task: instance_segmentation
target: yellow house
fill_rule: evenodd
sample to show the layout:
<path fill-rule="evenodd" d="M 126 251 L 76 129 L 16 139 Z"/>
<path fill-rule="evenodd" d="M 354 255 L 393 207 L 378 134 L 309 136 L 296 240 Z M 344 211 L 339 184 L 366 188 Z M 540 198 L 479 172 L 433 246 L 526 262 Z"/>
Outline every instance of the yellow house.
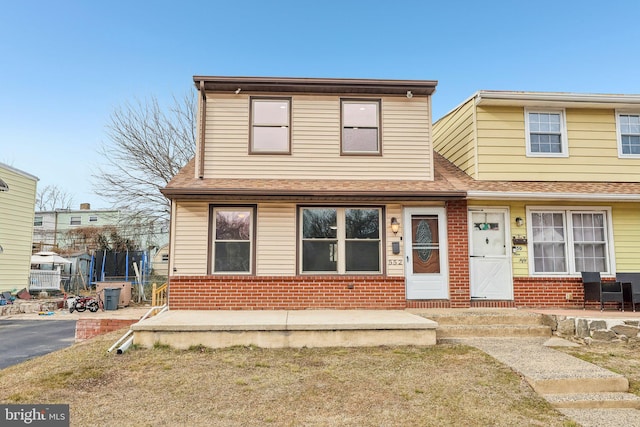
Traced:
<path fill-rule="evenodd" d="M 464 174 L 432 150 L 431 98 L 437 82 L 428 80 L 342 79 L 194 76 L 199 95 L 196 156 L 162 191 L 171 201 L 169 268 L 169 306 L 173 309 L 293 309 L 316 308 L 389 308 L 469 306 L 465 190 L 454 185 Z"/>
<path fill-rule="evenodd" d="M 456 187 L 466 189 L 469 242 L 469 281 L 471 305 L 520 306 L 574 306 L 582 304 L 581 271 L 599 271 L 605 277 L 614 277 L 617 272 L 640 272 L 640 95 L 620 95 L 479 91 L 433 124 L 433 141 L 435 150 L 464 172 Z"/>
<path fill-rule="evenodd" d="M 37 177 L 4 164 L 0 162 L 0 292 L 28 288 L 29 283 L 30 263 L 32 244 L 32 238 L 36 193 Z"/>

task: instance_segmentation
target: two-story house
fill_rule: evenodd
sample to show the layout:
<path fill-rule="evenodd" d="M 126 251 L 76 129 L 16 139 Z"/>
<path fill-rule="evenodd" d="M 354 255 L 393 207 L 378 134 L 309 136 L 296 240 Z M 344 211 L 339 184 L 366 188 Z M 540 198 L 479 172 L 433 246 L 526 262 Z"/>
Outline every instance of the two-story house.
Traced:
<path fill-rule="evenodd" d="M 456 185 L 469 177 L 433 151 L 431 101 L 436 81 L 296 78 L 193 77 L 199 93 L 196 157 L 161 191 L 171 200 L 169 271 L 169 306 L 174 309 L 291 309 L 314 308 L 384 308 L 469 306 L 468 238 L 466 192 Z"/>
<path fill-rule="evenodd" d="M 582 303 L 581 271 L 598 271 L 609 278 L 621 271 L 640 271 L 640 95 L 613 95 L 479 91 L 434 124 L 433 137 L 434 149 L 466 173 L 460 185 L 467 190 L 468 215 L 470 293 L 471 305 L 494 304 L 498 306 L 576 306 Z"/>

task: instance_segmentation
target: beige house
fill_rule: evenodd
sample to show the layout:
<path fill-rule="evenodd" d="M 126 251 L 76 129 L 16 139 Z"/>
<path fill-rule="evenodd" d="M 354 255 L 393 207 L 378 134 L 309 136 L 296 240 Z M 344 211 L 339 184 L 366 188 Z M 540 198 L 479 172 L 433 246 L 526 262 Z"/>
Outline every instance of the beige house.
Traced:
<path fill-rule="evenodd" d="M 617 272 L 639 272 L 640 265 L 640 95 L 621 95 L 480 91 L 463 102 L 452 111 L 433 124 L 434 149 L 465 172 L 459 185 L 467 191 L 468 209 L 470 292 L 472 306 L 483 303 L 504 306 L 580 306 L 584 300 L 580 275 L 581 271 L 596 271 L 613 280 Z"/>
<path fill-rule="evenodd" d="M 23 288 L 28 288 L 29 282 L 30 263 L 34 214 L 36 194 L 37 177 L 4 164 L 0 162 L 0 291 L 19 290 Z"/>
<path fill-rule="evenodd" d="M 432 306 L 469 306 L 465 190 L 456 187 L 453 182 L 464 174 L 432 150 L 431 96 L 436 88 L 436 81 L 403 80 L 221 77 L 197 76 L 193 79 L 200 93 L 196 156 L 162 191 L 171 201 L 171 223 L 169 261 L 169 306 L 174 309 L 393 308 Z"/>

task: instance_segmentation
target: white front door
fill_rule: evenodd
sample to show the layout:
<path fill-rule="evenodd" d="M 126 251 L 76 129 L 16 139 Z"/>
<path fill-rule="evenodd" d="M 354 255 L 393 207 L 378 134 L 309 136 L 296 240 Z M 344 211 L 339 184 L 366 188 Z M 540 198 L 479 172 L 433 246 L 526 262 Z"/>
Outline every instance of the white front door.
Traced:
<path fill-rule="evenodd" d="M 404 232 L 406 267 L 405 271 L 406 277 L 406 291 L 407 299 L 449 299 L 447 258 L 446 217 L 444 208 L 405 208 L 404 213 Z"/>
<path fill-rule="evenodd" d="M 487 299 L 508 300 L 513 299 L 513 293 L 511 263 L 511 246 L 508 239 L 510 232 L 508 228 L 508 209 L 470 209 L 469 215 L 471 299 Z"/>

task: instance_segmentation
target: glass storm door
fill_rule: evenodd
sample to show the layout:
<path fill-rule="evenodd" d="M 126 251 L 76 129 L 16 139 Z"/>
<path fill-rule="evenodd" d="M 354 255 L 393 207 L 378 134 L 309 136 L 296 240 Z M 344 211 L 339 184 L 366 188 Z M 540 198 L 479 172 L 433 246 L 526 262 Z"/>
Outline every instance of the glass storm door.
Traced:
<path fill-rule="evenodd" d="M 405 256 L 406 266 L 405 270 L 407 299 L 449 299 L 445 208 L 406 208 L 404 214 L 405 234 L 403 238 L 405 242 Z"/>
<path fill-rule="evenodd" d="M 508 229 L 508 209 L 479 209 L 469 211 L 470 261 L 470 271 L 471 299 L 487 299 L 508 300 L 513 298 L 513 292 L 511 268 L 511 247 L 508 237 L 510 233 Z"/>

